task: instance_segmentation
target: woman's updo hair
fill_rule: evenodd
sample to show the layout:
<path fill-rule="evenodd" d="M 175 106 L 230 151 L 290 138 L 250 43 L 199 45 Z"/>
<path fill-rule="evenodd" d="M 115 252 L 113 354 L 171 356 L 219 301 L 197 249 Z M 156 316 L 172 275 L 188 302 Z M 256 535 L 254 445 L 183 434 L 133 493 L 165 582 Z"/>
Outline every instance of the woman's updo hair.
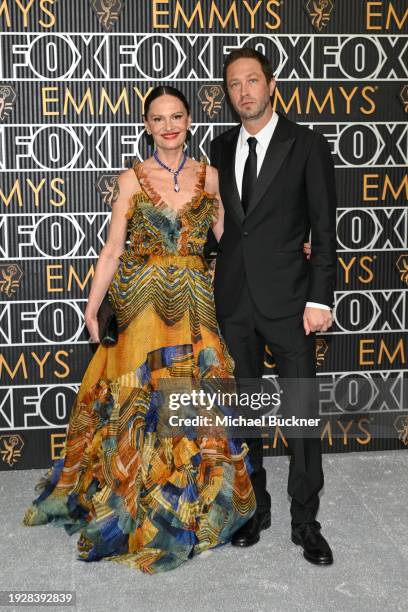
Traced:
<path fill-rule="evenodd" d="M 145 101 L 144 106 L 144 117 L 147 117 L 150 107 L 153 101 L 160 97 L 164 95 L 170 95 L 175 97 L 179 99 L 183 104 L 186 110 L 188 115 L 190 114 L 190 107 L 188 102 L 186 98 L 183 93 L 179 90 L 171 86 L 160 86 L 156 87 L 150 92 Z"/>

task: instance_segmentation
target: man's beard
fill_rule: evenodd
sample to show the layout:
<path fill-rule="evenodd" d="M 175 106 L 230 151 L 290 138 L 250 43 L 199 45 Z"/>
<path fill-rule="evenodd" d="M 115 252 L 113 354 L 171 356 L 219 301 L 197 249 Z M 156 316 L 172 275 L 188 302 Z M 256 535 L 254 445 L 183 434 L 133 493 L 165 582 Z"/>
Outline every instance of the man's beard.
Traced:
<path fill-rule="evenodd" d="M 267 107 L 270 105 L 270 97 L 268 97 L 261 101 L 258 106 L 254 108 L 247 111 L 240 109 L 235 109 L 238 114 L 239 114 L 240 118 L 247 120 L 256 120 L 263 116 Z"/>

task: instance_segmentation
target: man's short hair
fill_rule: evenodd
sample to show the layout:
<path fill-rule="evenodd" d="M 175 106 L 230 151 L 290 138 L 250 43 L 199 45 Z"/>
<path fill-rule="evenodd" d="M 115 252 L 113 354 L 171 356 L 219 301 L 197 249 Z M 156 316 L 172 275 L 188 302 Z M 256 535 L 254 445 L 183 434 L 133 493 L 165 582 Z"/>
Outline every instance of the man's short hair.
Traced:
<path fill-rule="evenodd" d="M 245 47 L 233 50 L 226 58 L 223 68 L 223 82 L 225 91 L 227 91 L 227 71 L 229 66 L 236 61 L 243 58 L 248 58 L 257 60 L 260 64 L 268 85 L 274 76 L 273 69 L 270 60 L 265 55 L 254 49 L 247 47 Z"/>

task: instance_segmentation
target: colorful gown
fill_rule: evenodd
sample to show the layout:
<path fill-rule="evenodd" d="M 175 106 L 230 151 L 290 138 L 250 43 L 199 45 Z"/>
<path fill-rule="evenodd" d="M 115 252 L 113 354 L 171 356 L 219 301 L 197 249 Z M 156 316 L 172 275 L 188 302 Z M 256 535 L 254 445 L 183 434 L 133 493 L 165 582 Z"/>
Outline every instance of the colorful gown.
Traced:
<path fill-rule="evenodd" d="M 142 188 L 131 197 L 128 218 L 130 245 L 120 257 L 120 263 L 109 288 L 109 299 L 116 313 L 120 332 L 118 343 L 107 349 L 100 344 L 87 368 L 71 411 L 64 450 L 35 487 L 40 494 L 26 511 L 22 524 L 29 526 L 51 522 L 64 528 L 69 535 L 80 532 L 77 544 L 80 559 L 85 561 L 112 560 L 152 573 L 172 569 L 198 553 L 226 542 L 255 513 L 255 499 L 249 476 L 251 468 L 246 457 L 247 445 L 226 437 L 159 436 L 156 429 L 158 405 L 156 392 L 160 377 L 189 377 L 193 380 L 233 377 L 234 363 L 227 350 L 216 320 L 211 275 L 202 254 L 208 228 L 218 216 L 218 201 L 204 190 L 206 163 L 202 160 L 194 197 L 177 211 L 168 206 L 153 189 L 139 161 L 133 167 Z"/>

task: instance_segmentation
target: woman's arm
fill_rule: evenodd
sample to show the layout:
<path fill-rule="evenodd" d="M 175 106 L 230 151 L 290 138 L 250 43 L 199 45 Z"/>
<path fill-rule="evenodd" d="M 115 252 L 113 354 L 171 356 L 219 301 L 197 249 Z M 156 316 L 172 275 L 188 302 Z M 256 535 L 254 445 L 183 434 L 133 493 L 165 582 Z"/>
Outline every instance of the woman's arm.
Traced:
<path fill-rule="evenodd" d="M 218 171 L 213 166 L 208 166 L 206 176 L 206 180 L 205 189 L 207 192 L 215 195 L 217 202 L 218 213 L 214 216 L 214 220 L 212 226 L 212 230 L 217 241 L 219 242 L 223 233 L 224 229 L 224 209 L 219 192 Z"/>
<path fill-rule="evenodd" d="M 97 262 L 85 312 L 85 322 L 92 340 L 99 343 L 97 315 L 98 310 L 109 287 L 120 262 L 119 257 L 124 252 L 127 230 L 128 220 L 126 216 L 129 209 L 129 204 L 131 196 L 137 190 L 138 184 L 133 169 L 129 169 L 122 172 L 118 178 L 118 184 L 119 190 L 118 195 L 112 206 L 112 213 L 108 231 L 107 239 L 101 251 Z"/>

